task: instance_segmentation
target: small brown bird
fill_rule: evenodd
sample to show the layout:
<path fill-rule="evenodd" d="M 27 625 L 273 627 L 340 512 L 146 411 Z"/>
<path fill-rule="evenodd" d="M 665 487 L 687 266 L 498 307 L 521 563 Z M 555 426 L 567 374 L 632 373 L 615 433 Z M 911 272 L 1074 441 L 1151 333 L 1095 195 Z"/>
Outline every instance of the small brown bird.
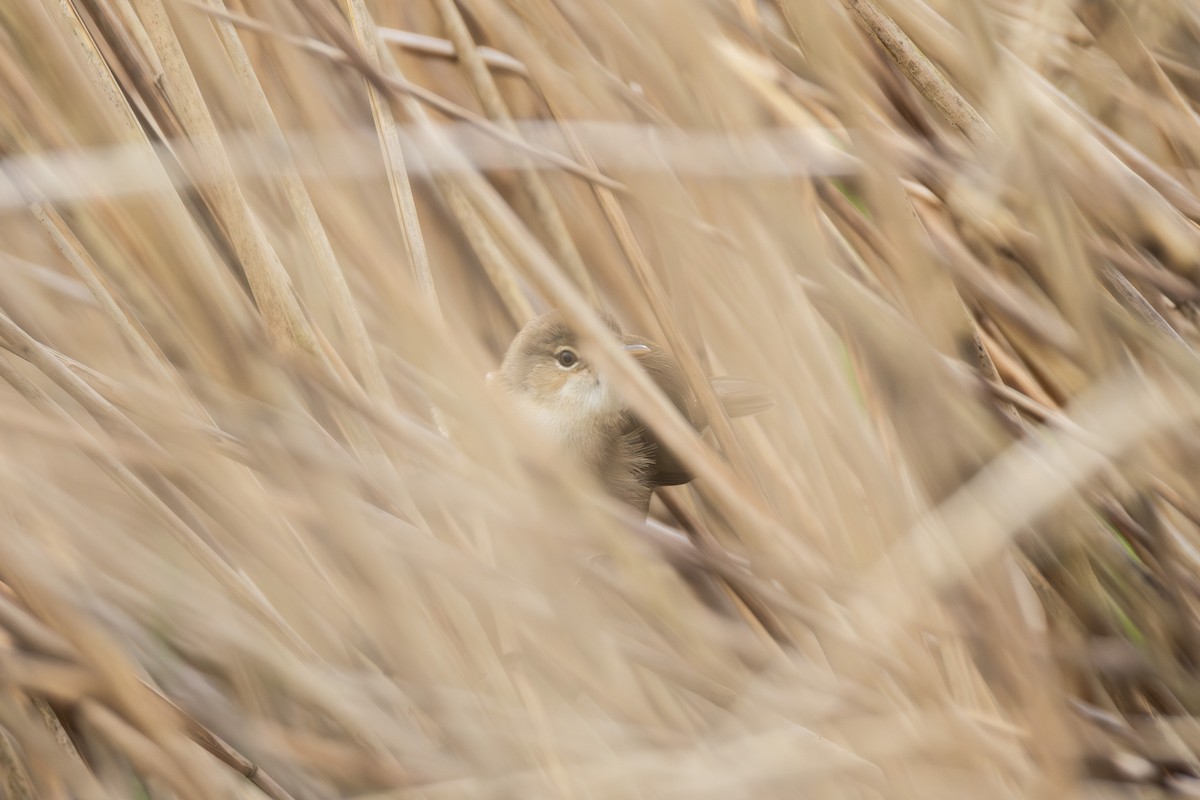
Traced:
<path fill-rule="evenodd" d="M 631 413 L 611 384 L 579 355 L 576 335 L 556 311 L 532 319 L 514 338 L 497 373 L 488 378 L 511 393 L 527 416 L 569 454 L 581 460 L 611 494 L 646 514 L 654 488 L 687 483 L 693 478 L 676 457 Z M 633 335 L 622 335 L 616 323 L 609 319 L 609 325 L 673 404 L 697 430 L 703 430 L 707 421 L 676 360 L 652 342 Z"/>

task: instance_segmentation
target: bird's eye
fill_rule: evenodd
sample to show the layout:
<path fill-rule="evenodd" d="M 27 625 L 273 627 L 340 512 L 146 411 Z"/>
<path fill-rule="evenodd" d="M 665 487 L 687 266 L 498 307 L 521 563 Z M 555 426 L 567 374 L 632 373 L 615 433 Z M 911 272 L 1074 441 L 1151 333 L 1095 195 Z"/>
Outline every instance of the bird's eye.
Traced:
<path fill-rule="evenodd" d="M 558 365 L 564 369 L 569 369 L 573 367 L 578 363 L 579 359 L 576 353 L 570 349 L 563 349 L 557 353 L 555 357 Z"/>

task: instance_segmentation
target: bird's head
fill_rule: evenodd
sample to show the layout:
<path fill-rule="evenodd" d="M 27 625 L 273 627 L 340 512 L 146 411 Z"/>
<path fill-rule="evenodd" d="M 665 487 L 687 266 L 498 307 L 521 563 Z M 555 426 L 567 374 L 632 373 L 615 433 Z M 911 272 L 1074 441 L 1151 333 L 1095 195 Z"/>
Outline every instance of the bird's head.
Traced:
<path fill-rule="evenodd" d="M 613 387 L 579 351 L 576 335 L 557 312 L 550 312 L 532 320 L 515 337 L 506 354 L 499 370 L 492 378 L 518 397 L 526 407 L 549 426 L 561 432 L 616 422 L 624 411 L 624 405 Z M 637 357 L 649 354 L 651 349 L 645 344 L 624 344 L 624 348 Z M 605 319 L 618 338 L 621 333 L 613 320 Z"/>

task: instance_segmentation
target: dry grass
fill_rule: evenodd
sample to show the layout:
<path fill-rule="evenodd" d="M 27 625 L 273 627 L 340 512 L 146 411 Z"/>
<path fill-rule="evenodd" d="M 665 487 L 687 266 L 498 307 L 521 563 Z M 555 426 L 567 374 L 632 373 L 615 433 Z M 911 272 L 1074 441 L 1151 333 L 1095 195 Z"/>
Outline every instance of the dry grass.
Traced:
<path fill-rule="evenodd" d="M 1060 797 L 1193 792 L 1200 774 L 1200 436 L 1200 364 L 1194 304 L 1200 296 L 1200 15 L 1187 0 L 859 0 L 555 1 L 8 0 L 0 4 L 0 429 L 0 769 L 7 798 Z M 633 519 L 552 454 L 482 382 L 513 334 L 534 311 L 561 307 L 632 404 L 700 478 L 663 496 L 662 525 Z M 606 337 L 597 308 L 676 352 L 714 423 L 699 437 Z M 755 380 L 773 392 L 774 410 L 730 421 L 706 386 L 720 374 Z M 713 612 L 681 575 L 713 581 L 726 611 Z"/>

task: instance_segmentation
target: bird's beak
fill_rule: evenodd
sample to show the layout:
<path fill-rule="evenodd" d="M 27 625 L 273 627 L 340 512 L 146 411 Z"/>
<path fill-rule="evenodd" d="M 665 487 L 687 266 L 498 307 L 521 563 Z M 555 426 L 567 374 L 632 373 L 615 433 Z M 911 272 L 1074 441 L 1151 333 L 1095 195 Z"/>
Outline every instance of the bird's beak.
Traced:
<path fill-rule="evenodd" d="M 629 351 L 634 357 L 641 358 L 651 354 L 651 348 L 644 344 L 630 344 L 624 346 L 624 350 Z"/>

